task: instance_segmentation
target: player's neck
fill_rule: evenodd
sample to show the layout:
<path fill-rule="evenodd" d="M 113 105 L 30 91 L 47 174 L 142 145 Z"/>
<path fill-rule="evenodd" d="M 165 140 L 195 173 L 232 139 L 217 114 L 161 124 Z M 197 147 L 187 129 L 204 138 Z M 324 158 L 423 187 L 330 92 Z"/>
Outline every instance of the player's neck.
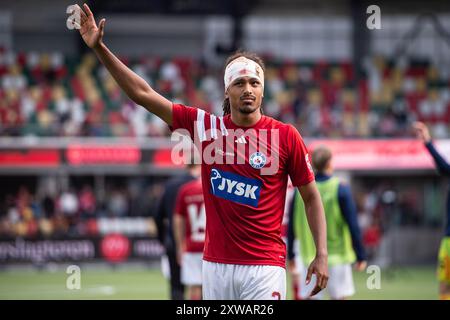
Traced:
<path fill-rule="evenodd" d="M 255 125 L 261 119 L 262 115 L 260 111 L 261 110 L 257 110 L 253 112 L 248 114 L 239 112 L 231 112 L 231 119 L 233 123 L 237 126 L 242 127 L 251 127 Z"/>

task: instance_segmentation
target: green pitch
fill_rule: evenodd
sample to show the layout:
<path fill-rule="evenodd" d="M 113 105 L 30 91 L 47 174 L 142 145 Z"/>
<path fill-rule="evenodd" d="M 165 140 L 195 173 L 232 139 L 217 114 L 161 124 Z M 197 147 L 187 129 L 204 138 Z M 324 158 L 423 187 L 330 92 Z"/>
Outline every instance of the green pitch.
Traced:
<path fill-rule="evenodd" d="M 84 271 L 82 266 L 81 273 L 81 288 L 77 290 L 70 290 L 66 288 L 66 282 L 69 275 L 62 270 L 54 272 L 44 271 L 0 271 L 0 299 L 142 299 L 168 299 L 168 284 L 158 269 L 140 269 L 132 268 L 128 269 L 122 268 L 118 270 L 108 269 L 94 269 L 90 268 Z M 354 272 L 357 295 L 352 299 L 438 299 L 437 291 L 438 285 L 436 280 L 434 267 L 417 267 L 413 268 L 407 268 L 383 270 L 381 274 L 381 289 L 367 290 L 366 282 L 370 274 Z M 288 283 L 288 297 L 291 297 L 290 283 Z"/>

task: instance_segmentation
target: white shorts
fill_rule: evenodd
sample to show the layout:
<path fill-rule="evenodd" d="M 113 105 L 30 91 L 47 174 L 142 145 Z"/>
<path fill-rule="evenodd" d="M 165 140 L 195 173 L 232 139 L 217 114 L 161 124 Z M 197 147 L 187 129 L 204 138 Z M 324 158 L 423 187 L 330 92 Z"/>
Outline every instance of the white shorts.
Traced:
<path fill-rule="evenodd" d="M 217 263 L 207 261 L 203 261 L 203 300 L 286 300 L 286 270 L 280 266 L 257 265 L 241 265 Z"/>
<path fill-rule="evenodd" d="M 324 295 L 324 291 L 327 291 L 331 299 L 341 299 L 355 295 L 355 290 L 352 273 L 352 268 L 351 264 L 344 264 L 342 265 L 329 266 L 329 276 L 327 288 L 315 295 L 312 299 L 322 299 Z M 296 263 L 300 275 L 299 279 L 300 297 L 304 299 L 308 298 L 316 283 L 315 275 L 312 276 L 311 282 L 307 285 L 305 283 L 306 281 L 307 269 L 297 258 Z"/>
<path fill-rule="evenodd" d="M 182 255 L 181 274 L 181 283 L 188 286 L 202 285 L 202 263 L 203 253 L 197 253 L 187 252 Z"/>

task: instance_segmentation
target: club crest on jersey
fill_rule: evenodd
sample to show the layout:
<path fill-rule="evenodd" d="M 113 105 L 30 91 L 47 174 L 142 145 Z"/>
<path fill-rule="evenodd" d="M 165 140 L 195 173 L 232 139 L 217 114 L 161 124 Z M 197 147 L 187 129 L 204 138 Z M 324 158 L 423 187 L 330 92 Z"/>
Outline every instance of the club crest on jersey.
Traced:
<path fill-rule="evenodd" d="M 218 197 L 235 202 L 252 206 L 257 207 L 258 205 L 262 183 L 260 180 L 248 178 L 243 176 L 220 170 L 212 169 L 210 177 L 210 193 Z"/>
<path fill-rule="evenodd" d="M 260 169 L 263 168 L 266 163 L 267 160 L 266 157 L 263 153 L 259 152 L 256 152 L 252 154 L 249 159 L 249 162 L 252 167 L 256 169 Z"/>

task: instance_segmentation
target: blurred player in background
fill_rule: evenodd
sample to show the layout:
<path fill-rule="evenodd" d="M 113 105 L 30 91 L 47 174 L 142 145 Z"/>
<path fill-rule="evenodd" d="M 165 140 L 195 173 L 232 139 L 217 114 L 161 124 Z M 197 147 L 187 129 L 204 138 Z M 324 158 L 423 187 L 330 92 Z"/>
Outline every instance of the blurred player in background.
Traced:
<path fill-rule="evenodd" d="M 333 176 L 332 153 L 326 146 L 319 146 L 312 152 L 312 163 L 316 173 L 316 181 L 324 206 L 327 223 L 327 235 L 329 255 L 329 284 L 327 289 L 332 299 L 346 299 L 353 295 L 355 291 L 352 274 L 352 263 L 356 260 L 356 270 L 363 271 L 366 267 L 366 253 L 362 243 L 361 234 L 357 219 L 356 207 L 349 186 L 339 181 L 339 179 Z M 301 292 L 297 296 L 301 298 L 307 298 L 312 286 L 305 284 L 305 274 L 303 270 L 303 265 L 307 264 L 315 257 L 315 249 L 313 245 L 311 234 L 307 226 L 303 202 L 297 193 L 292 203 L 290 220 L 288 248 L 289 267 L 294 283 L 297 282 Z M 298 258 L 294 260 L 293 240 L 295 236 L 299 239 L 300 253 Z M 321 298 L 323 292 L 315 297 Z"/>
<path fill-rule="evenodd" d="M 177 257 L 177 251 L 173 231 L 173 214 L 175 207 L 176 199 L 181 186 L 195 179 L 199 174 L 200 166 L 192 163 L 187 165 L 187 169 L 186 174 L 179 176 L 175 176 L 167 181 L 164 187 L 164 192 L 161 198 L 155 218 L 158 231 L 158 238 L 162 245 L 164 246 L 169 265 L 170 279 L 170 292 L 172 300 L 184 300 L 184 286 L 180 280 L 180 266 Z"/>
<path fill-rule="evenodd" d="M 192 300 L 200 300 L 202 296 L 202 262 L 205 236 L 206 222 L 205 208 L 203 198 L 202 182 L 200 175 L 200 171 L 197 171 L 197 179 L 187 183 L 181 187 L 177 197 L 174 215 L 174 232 L 177 249 L 177 256 L 178 262 L 181 267 L 181 280 L 182 284 L 188 287 L 188 297 Z"/>
<path fill-rule="evenodd" d="M 103 43 L 105 19 L 101 20 L 98 27 L 89 8 L 85 3 L 83 10 L 79 6 L 80 20 L 79 31 L 84 41 L 94 52 L 129 98 L 166 122 L 173 131 L 183 131 L 202 147 L 202 180 L 207 221 L 203 267 L 203 299 L 286 299 L 286 247 L 281 237 L 281 228 L 288 176 L 299 190 L 305 203 L 308 220 L 314 239 L 316 255 L 308 269 L 308 279 L 313 273 L 318 277 L 312 295 L 326 287 L 328 278 L 326 236 L 326 223 L 322 203 L 315 182 L 306 147 L 298 131 L 292 126 L 263 115 L 261 108 L 264 86 L 264 65 L 260 58 L 253 54 L 241 53 L 232 56 L 227 60 L 224 74 L 225 98 L 223 106 L 224 116 L 219 118 L 200 109 L 173 103 L 156 92 L 140 77 L 120 61 Z M 210 162 L 205 159 L 206 148 L 217 141 L 221 143 L 223 147 L 213 148 L 214 154 L 221 160 Z M 277 169 L 271 174 L 263 175 L 261 170 L 273 165 Z M 254 139 L 259 140 L 260 151 L 249 154 L 250 148 L 255 146 Z M 235 158 L 245 158 L 243 163 L 239 163 Z M 241 131 L 242 135 L 236 138 L 234 133 Z M 267 141 L 269 133 L 274 143 Z M 222 161 L 231 157 L 232 163 Z"/>
<path fill-rule="evenodd" d="M 447 211 L 445 229 L 445 234 L 441 242 L 438 259 L 438 269 L 437 274 L 440 285 L 439 288 L 440 300 L 450 300 L 450 189 L 447 198 L 447 205 L 446 207 Z M 434 146 L 427 126 L 421 122 L 415 122 L 413 126 L 416 132 L 418 138 L 424 142 L 425 146 L 433 158 L 436 165 L 440 173 L 446 176 L 450 176 L 450 166 L 443 157 L 439 154 Z"/>

